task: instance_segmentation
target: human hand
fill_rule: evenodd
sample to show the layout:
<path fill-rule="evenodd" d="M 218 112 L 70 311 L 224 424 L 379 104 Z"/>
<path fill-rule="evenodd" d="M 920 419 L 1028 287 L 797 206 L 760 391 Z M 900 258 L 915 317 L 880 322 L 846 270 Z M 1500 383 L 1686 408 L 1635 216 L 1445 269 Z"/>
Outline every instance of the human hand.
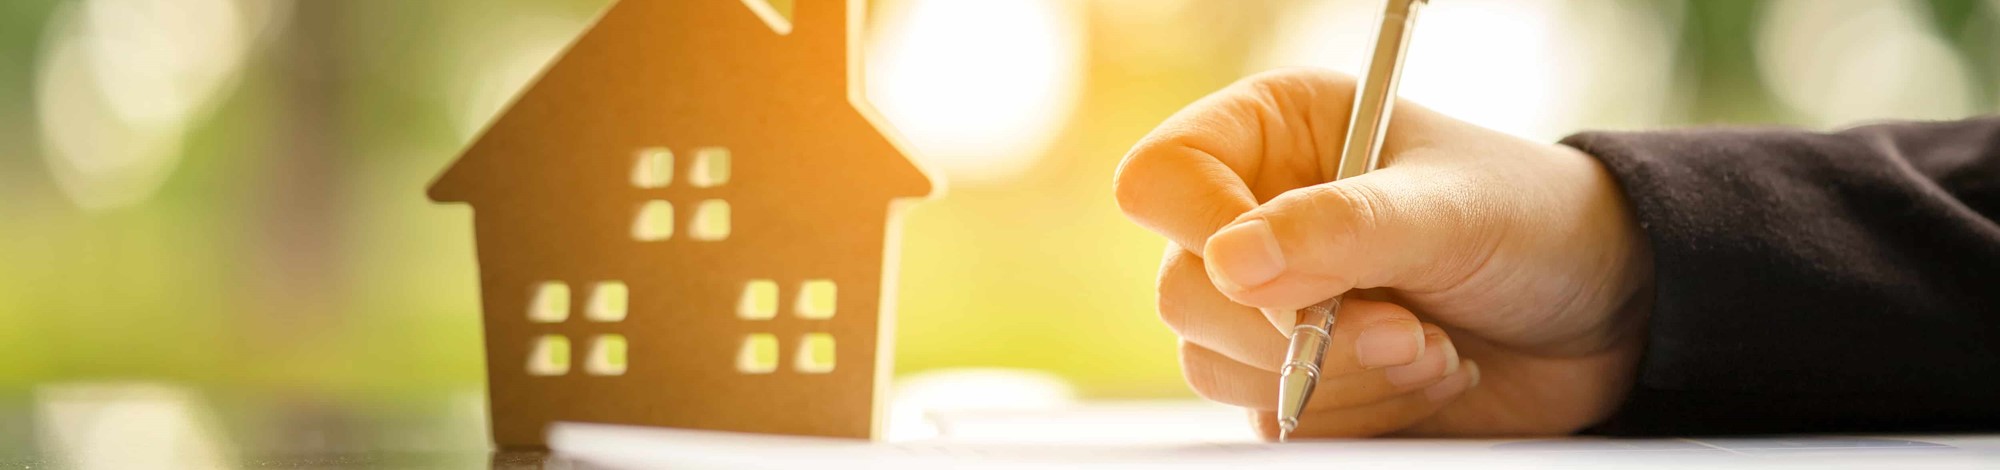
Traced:
<path fill-rule="evenodd" d="M 1405 101 L 1396 105 L 1377 171 L 1329 184 L 1320 179 L 1320 159 L 1338 157 L 1355 89 L 1352 78 L 1328 71 L 1293 69 L 1255 75 L 1189 105 L 1139 142 L 1121 163 L 1114 186 L 1118 204 L 1128 217 L 1170 239 L 1158 286 L 1160 316 L 1181 338 L 1183 374 L 1201 397 L 1251 409 L 1255 427 L 1268 438 L 1276 435 L 1276 384 L 1295 310 L 1336 295 L 1349 296 L 1336 320 L 1320 383 L 1294 437 L 1567 434 L 1608 418 L 1630 388 L 1641 348 L 1652 273 L 1651 254 L 1615 182 L 1595 159 L 1569 147 L 1527 141 L 1453 119 Z"/>

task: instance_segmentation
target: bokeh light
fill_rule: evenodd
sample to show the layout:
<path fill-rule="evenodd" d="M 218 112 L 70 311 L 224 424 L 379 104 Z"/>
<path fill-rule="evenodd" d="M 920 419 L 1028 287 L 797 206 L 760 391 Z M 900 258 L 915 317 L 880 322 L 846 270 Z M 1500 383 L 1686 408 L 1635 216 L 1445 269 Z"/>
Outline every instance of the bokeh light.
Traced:
<path fill-rule="evenodd" d="M 887 407 L 885 440 L 902 441 L 937 437 L 942 430 L 934 415 L 942 412 L 1032 410 L 1048 409 L 1076 403 L 1076 392 L 1071 385 L 1060 377 L 1041 371 L 995 368 L 963 368 L 926 372 L 899 378 L 894 385 Z"/>
<path fill-rule="evenodd" d="M 138 468 L 227 468 L 232 450 L 217 431 L 211 412 L 191 390 L 167 384 L 135 383 L 92 383 L 42 386 L 37 391 L 37 421 L 45 431 L 39 443 L 43 451 L 61 463 L 61 467 L 88 470 L 104 470 Z"/>
<path fill-rule="evenodd" d="M 1080 22 L 1071 3 L 1058 0 L 908 0 L 878 2 L 882 11 L 870 35 L 866 55 L 866 94 L 874 106 L 911 144 L 926 162 L 946 172 L 954 184 L 980 184 L 1004 181 L 1023 172 L 1033 164 L 1064 125 L 1079 90 L 1082 55 Z"/>
<path fill-rule="evenodd" d="M 54 15 L 37 86 L 46 162 L 59 185 L 75 204 L 87 208 L 110 208 L 142 201 L 161 185 L 178 162 L 183 134 L 191 121 L 199 120 L 232 85 L 253 42 L 284 9 L 284 1 L 252 1 L 248 8 L 237 0 L 89 0 L 69 5 Z"/>
<path fill-rule="evenodd" d="M 1940 119 L 1962 117 L 1977 109 L 1968 71 L 1945 41 L 1929 28 L 1924 7 L 1916 2 L 1896 0 L 1780 0 L 1767 4 L 1756 45 L 1760 73 L 1782 102 L 1800 112 L 1820 127 L 1845 125 L 1860 121 L 1888 119 Z"/>

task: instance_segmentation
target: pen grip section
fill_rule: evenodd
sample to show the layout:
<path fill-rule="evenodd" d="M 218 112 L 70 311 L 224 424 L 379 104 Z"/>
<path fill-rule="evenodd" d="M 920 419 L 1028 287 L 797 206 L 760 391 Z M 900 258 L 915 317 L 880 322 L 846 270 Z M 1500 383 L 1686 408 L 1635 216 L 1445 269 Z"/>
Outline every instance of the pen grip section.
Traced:
<path fill-rule="evenodd" d="M 1316 381 L 1320 374 L 1320 366 L 1324 353 L 1330 346 L 1330 332 L 1335 318 L 1335 314 L 1341 303 L 1341 297 L 1335 297 L 1298 311 L 1299 321 L 1291 332 L 1290 342 L 1284 367 L 1287 371 L 1296 368 L 1303 368 Z"/>

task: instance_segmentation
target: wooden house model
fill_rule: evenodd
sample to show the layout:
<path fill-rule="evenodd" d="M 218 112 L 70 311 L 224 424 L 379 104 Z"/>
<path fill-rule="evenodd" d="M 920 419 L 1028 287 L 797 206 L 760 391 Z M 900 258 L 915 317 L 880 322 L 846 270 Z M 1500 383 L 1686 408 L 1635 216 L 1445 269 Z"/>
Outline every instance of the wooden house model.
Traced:
<path fill-rule="evenodd" d="M 620 0 L 544 72 L 428 189 L 433 201 L 470 203 L 474 210 L 493 436 L 499 446 L 542 446 L 546 425 L 561 420 L 771 433 L 868 438 L 876 435 L 889 366 L 897 215 L 901 207 L 932 192 L 932 182 L 885 132 L 861 96 L 856 48 L 861 0 L 799 0 L 789 7 L 758 0 Z"/>

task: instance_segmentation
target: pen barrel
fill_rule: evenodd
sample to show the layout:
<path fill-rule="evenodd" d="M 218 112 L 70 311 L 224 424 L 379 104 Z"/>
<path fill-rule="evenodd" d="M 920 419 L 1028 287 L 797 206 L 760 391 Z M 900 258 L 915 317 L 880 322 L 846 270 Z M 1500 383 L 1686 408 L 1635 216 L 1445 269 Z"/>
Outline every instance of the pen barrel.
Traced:
<path fill-rule="evenodd" d="M 1419 11 L 1426 0 L 1387 0 L 1387 5 L 1378 30 L 1373 52 L 1356 90 L 1351 117 L 1346 133 L 1341 156 L 1337 161 L 1322 160 L 1322 176 L 1331 180 L 1346 179 L 1380 167 L 1381 146 L 1396 97 L 1403 60 Z"/>
<path fill-rule="evenodd" d="M 1388 0 L 1368 67 L 1357 87 L 1342 150 L 1337 160 L 1322 158 L 1320 167 L 1322 179 L 1337 180 L 1360 175 L 1379 167 L 1381 148 L 1394 102 L 1404 56 L 1419 9 L 1427 0 Z M 1331 330 L 1342 299 L 1336 296 L 1296 312 L 1299 320 L 1292 331 L 1284 365 L 1281 367 L 1277 413 L 1282 439 L 1297 427 L 1299 418 L 1321 375 L 1320 365 L 1331 342 Z"/>

